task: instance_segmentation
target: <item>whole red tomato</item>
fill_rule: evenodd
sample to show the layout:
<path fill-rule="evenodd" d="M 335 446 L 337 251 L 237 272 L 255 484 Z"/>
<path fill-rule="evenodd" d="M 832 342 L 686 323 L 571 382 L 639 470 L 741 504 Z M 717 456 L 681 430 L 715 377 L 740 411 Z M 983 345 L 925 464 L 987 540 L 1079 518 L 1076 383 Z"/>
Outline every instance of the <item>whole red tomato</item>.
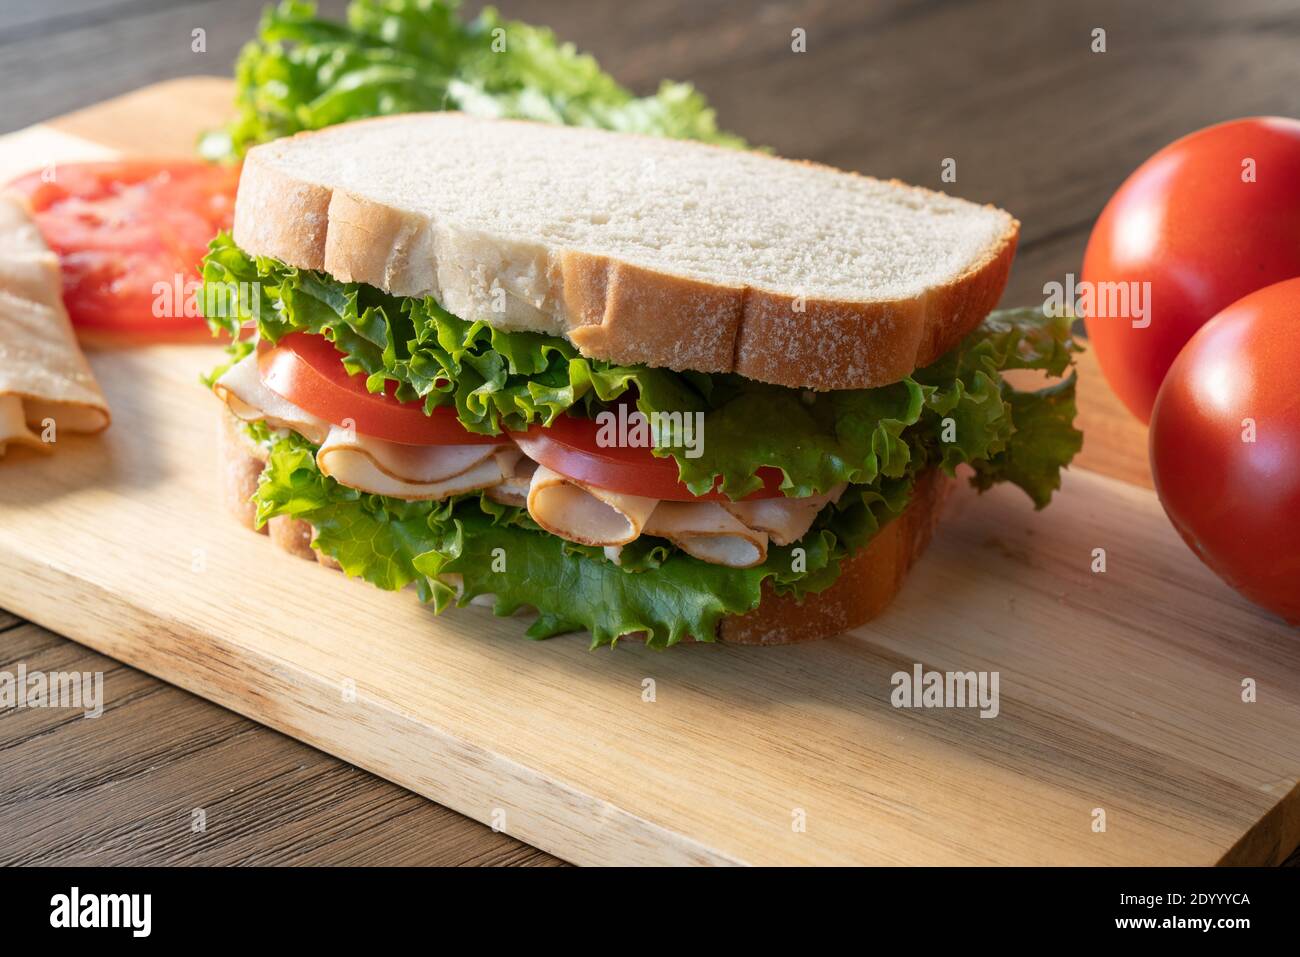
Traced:
<path fill-rule="evenodd" d="M 1149 312 L 1142 318 L 1105 316 L 1106 308 L 1084 308 L 1088 335 L 1105 376 L 1123 402 L 1140 419 L 1148 422 L 1159 386 L 1179 350 L 1208 319 L 1243 296 L 1272 283 L 1300 275 L 1300 120 L 1250 117 L 1200 130 L 1162 149 L 1137 169 L 1113 196 L 1096 223 L 1086 251 L 1081 279 L 1087 284 L 1120 283 L 1127 292 L 1141 295 L 1142 283 L 1150 282 Z M 1104 292 L 1095 299 L 1111 298 Z"/>
<path fill-rule="evenodd" d="M 1300 277 L 1258 290 L 1225 309 L 1195 334 L 1174 362 L 1158 394 L 1151 421 L 1150 452 L 1157 493 L 1173 524 L 1196 554 L 1229 584 L 1249 599 L 1300 625 Z"/>

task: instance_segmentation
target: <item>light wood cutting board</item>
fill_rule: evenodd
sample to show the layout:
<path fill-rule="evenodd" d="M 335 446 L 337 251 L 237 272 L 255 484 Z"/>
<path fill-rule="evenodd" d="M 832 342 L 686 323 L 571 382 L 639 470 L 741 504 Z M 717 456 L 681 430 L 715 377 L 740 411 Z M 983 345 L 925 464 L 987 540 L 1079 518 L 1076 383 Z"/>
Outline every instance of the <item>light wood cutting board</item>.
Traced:
<path fill-rule="evenodd" d="M 216 346 L 170 346 L 94 353 L 91 358 L 114 410 L 114 425 L 100 438 L 66 437 L 50 459 L 19 451 L 0 464 L 0 606 L 301 739 L 569 860 L 584 863 L 873 863 L 1148 864 L 1279 863 L 1300 841 L 1300 635 L 1244 603 L 1198 563 L 1172 532 L 1146 482 L 1142 437 L 1083 361 L 1084 428 L 1092 437 L 1080 464 L 1070 475 L 1054 505 L 1037 515 L 1017 489 L 958 494 L 933 545 L 893 607 L 879 620 L 840 639 L 787 648 L 681 647 L 659 654 L 631 644 L 593 654 L 581 635 L 530 643 L 518 622 L 472 607 L 435 618 L 409 594 L 388 594 L 286 555 L 229 521 L 217 503 L 214 402 L 196 380 L 216 359 Z M 170 82 L 0 140 L 0 169 L 9 172 L 112 150 L 185 152 L 198 130 L 219 123 L 231 93 L 223 79 Z M 972 710 L 901 710 L 890 706 L 891 675 L 925 669 L 998 672 L 1001 713 L 983 720 Z M 1089 570 L 1098 547 L 1108 552 L 1104 575 Z M 1259 685 L 1255 704 L 1241 700 L 1247 677 Z"/>

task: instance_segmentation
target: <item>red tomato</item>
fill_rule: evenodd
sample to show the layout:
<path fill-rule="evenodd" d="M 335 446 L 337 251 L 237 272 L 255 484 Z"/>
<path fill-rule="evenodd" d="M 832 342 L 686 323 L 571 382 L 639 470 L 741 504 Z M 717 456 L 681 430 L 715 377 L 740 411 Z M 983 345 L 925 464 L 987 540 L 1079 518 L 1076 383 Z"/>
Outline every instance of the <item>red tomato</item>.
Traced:
<path fill-rule="evenodd" d="M 597 439 L 599 424 L 592 420 L 562 415 L 549 427 L 536 425 L 526 431 L 491 437 L 465 431 L 451 407 L 441 407 L 427 415 L 421 402 L 399 402 L 391 396 L 395 387 L 391 382 L 385 394 L 368 392 L 363 376 L 348 374 L 335 347 L 321 335 L 294 332 L 282 338 L 274 348 L 264 344 L 257 360 L 266 387 L 313 415 L 342 426 L 350 418 L 358 433 L 404 444 L 505 444 L 513 440 L 528 457 L 570 478 L 612 491 L 677 501 L 723 500 L 727 497 L 717 491 L 695 497 L 679 479 L 675 460 L 655 457 L 647 447 L 601 447 Z M 765 487 L 749 495 L 748 499 L 780 497 L 781 471 L 773 467 L 758 470 Z"/>
<path fill-rule="evenodd" d="M 350 419 L 358 433 L 402 444 L 419 445 L 444 445 L 507 444 L 510 440 L 505 435 L 491 436 L 467 432 L 451 407 L 441 407 L 427 415 L 422 401 L 400 402 L 391 396 L 396 384 L 389 381 L 386 393 L 372 393 L 367 390 L 364 375 L 350 375 L 343 366 L 341 355 L 324 336 L 305 333 L 292 333 L 282 338 L 275 347 L 263 349 L 257 361 L 264 383 L 269 389 L 313 415 L 340 426 Z"/>
<path fill-rule="evenodd" d="M 512 433 L 515 442 L 528 457 L 564 476 L 607 490 L 673 501 L 727 500 L 727 496 L 716 490 L 697 497 L 680 481 L 677 463 L 672 457 L 657 458 L 647 447 L 601 446 L 597 440 L 599 425 L 593 420 L 563 415 L 548 427 L 535 425 L 525 432 Z M 765 487 L 745 497 L 751 499 L 780 497 L 781 470 L 766 467 L 758 470 Z"/>
<path fill-rule="evenodd" d="M 81 330 L 126 337 L 177 338 L 207 331 L 192 301 L 199 278 L 198 265 L 215 233 L 230 226 L 240 169 L 187 160 L 127 160 L 54 166 L 54 181 L 46 183 L 41 172 L 26 175 L 10 185 L 29 196 L 37 224 L 62 265 L 65 303 L 74 324 Z"/>
<path fill-rule="evenodd" d="M 1135 171 L 1111 199 L 1095 225 L 1084 259 L 1082 278 L 1085 283 L 1150 284 L 1149 327 L 1135 328 L 1130 318 L 1106 318 L 1096 308 L 1084 310 L 1089 338 L 1108 381 L 1129 409 L 1144 422 L 1149 420 L 1156 393 L 1171 363 L 1194 332 L 1219 311 L 1256 289 L 1300 274 L 1300 121 L 1280 118 L 1253 118 L 1228 122 L 1198 131 L 1162 149 Z"/>
<path fill-rule="evenodd" d="M 1300 278 L 1296 278 L 1261 289 L 1231 305 L 1196 333 L 1174 362 L 1156 400 L 1151 423 L 1150 451 L 1157 492 L 1171 521 L 1194 552 L 1225 581 L 1249 599 L 1300 625 Z"/>

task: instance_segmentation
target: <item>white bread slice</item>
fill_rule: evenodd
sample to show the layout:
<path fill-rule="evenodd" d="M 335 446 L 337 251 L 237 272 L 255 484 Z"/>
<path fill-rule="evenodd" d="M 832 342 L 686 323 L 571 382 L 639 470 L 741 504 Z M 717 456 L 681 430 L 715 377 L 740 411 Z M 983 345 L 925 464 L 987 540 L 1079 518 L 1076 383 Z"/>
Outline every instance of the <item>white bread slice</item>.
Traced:
<path fill-rule="evenodd" d="M 823 390 L 872 387 L 896 381 L 947 352 L 993 308 L 1004 289 L 1020 226 L 1008 213 L 938 193 L 757 153 L 597 130 L 433 112 L 363 120 L 268 143 L 248 152 L 237 197 L 233 238 L 246 251 L 406 296 L 431 295 L 461 318 L 568 337 L 586 357 L 703 372 L 734 372 L 770 383 Z"/>
<path fill-rule="evenodd" d="M 716 638 L 728 643 L 765 645 L 794 643 L 833 636 L 861 625 L 884 610 L 900 590 L 909 570 L 925 549 L 938 522 L 952 480 L 933 468 L 918 477 L 912 497 L 902 514 L 884 526 L 868 544 L 845 560 L 839 578 L 827 589 L 801 601 L 777 595 L 766 582 L 759 607 L 743 615 L 726 617 L 720 622 Z M 226 408 L 221 409 L 220 458 L 223 475 L 222 498 L 227 509 L 246 529 L 257 530 L 250 500 L 265 464 L 265 452 L 247 439 L 238 420 Z M 281 550 L 338 569 L 338 561 L 310 547 L 316 533 L 308 522 L 280 515 L 262 529 Z"/>

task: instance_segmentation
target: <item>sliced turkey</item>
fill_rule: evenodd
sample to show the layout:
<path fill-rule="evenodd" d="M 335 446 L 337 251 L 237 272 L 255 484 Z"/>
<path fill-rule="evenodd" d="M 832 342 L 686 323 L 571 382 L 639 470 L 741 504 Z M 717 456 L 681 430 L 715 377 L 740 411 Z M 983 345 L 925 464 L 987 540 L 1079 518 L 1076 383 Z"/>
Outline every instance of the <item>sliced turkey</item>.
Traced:
<path fill-rule="evenodd" d="M 619 546 L 635 540 L 641 533 L 646 520 L 658 504 L 656 499 L 605 490 L 572 480 L 540 464 L 533 473 L 527 499 L 527 508 L 533 520 L 545 530 L 567 540 L 594 546 Z"/>
<path fill-rule="evenodd" d="M 467 446 L 407 446 L 356 435 L 354 431 L 332 426 L 317 453 L 316 462 L 321 472 L 346 486 L 365 492 L 409 500 L 436 500 L 497 485 L 511 472 L 520 454 L 516 449 L 481 445 Z"/>
<path fill-rule="evenodd" d="M 345 429 L 312 415 L 268 388 L 261 379 L 255 353 L 233 366 L 214 385 L 214 391 L 242 421 L 263 421 L 273 428 L 291 429 L 320 447 L 315 458 L 322 473 L 349 487 L 370 493 L 411 500 L 437 500 L 456 494 L 492 487 L 512 475 L 521 453 L 511 445 L 406 445 L 359 434 L 353 429 Z"/>
<path fill-rule="evenodd" d="M 16 194 L 0 194 L 0 457 L 9 444 L 21 444 L 42 452 L 50 452 L 60 432 L 97 432 L 110 425 L 108 405 L 77 342 L 62 297 L 62 280 L 59 259 L 49 248 L 32 218 L 28 202 Z"/>
<path fill-rule="evenodd" d="M 773 543 L 777 545 L 787 545 L 803 537 L 808 531 L 820 510 L 828 504 L 837 502 L 847 487 L 846 483 L 840 483 L 824 494 L 800 499 L 784 498 L 759 499 L 739 502 L 723 502 L 722 506 L 732 515 L 747 527 L 767 533 Z"/>
<path fill-rule="evenodd" d="M 537 465 L 534 461 L 525 457 L 521 454 L 511 473 L 499 484 L 487 489 L 487 498 L 505 505 L 526 508 L 531 479 Z"/>
<path fill-rule="evenodd" d="M 751 567 L 762 563 L 767 556 L 768 534 L 747 527 L 718 502 L 680 502 L 662 501 L 653 511 L 643 530 L 645 534 L 666 538 L 688 554 L 707 562 L 738 568 Z"/>
<path fill-rule="evenodd" d="M 251 353 L 226 371 L 213 386 L 213 390 L 238 418 L 247 422 L 264 421 L 270 427 L 294 430 L 315 445 L 323 442 L 330 431 L 330 424 L 300 408 L 266 387 L 259 372 L 256 353 Z"/>

